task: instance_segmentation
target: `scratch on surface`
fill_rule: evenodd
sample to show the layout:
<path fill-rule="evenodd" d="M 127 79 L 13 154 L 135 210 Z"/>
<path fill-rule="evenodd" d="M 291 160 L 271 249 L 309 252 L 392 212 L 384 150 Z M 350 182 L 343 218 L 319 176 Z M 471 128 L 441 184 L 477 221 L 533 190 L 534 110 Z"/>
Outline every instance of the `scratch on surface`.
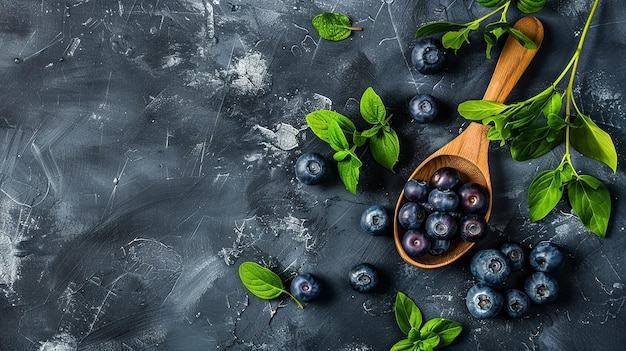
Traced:
<path fill-rule="evenodd" d="M 55 37 L 42 48 L 38 50 L 30 55 L 21 59 L 24 62 L 38 55 L 63 40 L 64 36 L 63 32 L 59 32 Z M 34 31 L 27 41 L 19 56 L 21 56 L 26 46 L 30 41 L 37 31 Z"/>

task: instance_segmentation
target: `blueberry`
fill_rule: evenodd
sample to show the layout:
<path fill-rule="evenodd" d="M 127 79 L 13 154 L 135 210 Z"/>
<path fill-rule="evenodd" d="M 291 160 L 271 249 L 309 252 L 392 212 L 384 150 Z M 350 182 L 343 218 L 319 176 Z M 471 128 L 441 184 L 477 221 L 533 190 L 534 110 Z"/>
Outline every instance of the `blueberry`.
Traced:
<path fill-rule="evenodd" d="M 460 200 L 459 207 L 462 212 L 470 214 L 482 214 L 487 211 L 489 204 L 489 196 L 488 192 L 484 187 L 477 183 L 471 182 L 462 184 L 457 191 Z"/>
<path fill-rule="evenodd" d="M 555 301 L 557 299 L 559 291 L 559 286 L 557 281 L 550 273 L 542 272 L 535 272 L 527 278 L 524 284 L 524 289 L 531 301 L 538 304 L 542 304 Z"/>
<path fill-rule="evenodd" d="M 531 302 L 530 299 L 526 293 L 518 289 L 509 289 L 504 294 L 506 302 L 506 311 L 510 318 L 520 318 L 526 315 L 529 311 Z"/>
<path fill-rule="evenodd" d="M 431 95 L 427 94 L 418 94 L 413 97 L 409 102 L 408 111 L 410 117 L 416 121 L 422 123 L 426 123 L 434 121 L 438 117 L 439 113 L 439 104 L 437 100 Z"/>
<path fill-rule="evenodd" d="M 451 239 L 457 232 L 458 228 L 458 224 L 456 220 L 453 215 L 447 212 L 441 212 L 437 211 L 432 213 L 426 218 L 425 227 L 426 233 L 433 239 Z"/>
<path fill-rule="evenodd" d="M 445 67 L 446 59 L 446 51 L 442 44 L 438 39 L 430 38 L 423 38 L 418 41 L 412 50 L 411 57 L 412 65 L 421 73 L 426 75 L 438 73 Z"/>
<path fill-rule="evenodd" d="M 449 189 L 442 189 L 436 188 L 431 190 L 428 197 L 428 202 L 435 210 L 448 212 L 456 209 L 459 203 L 459 199 L 457 194 L 453 191 Z"/>
<path fill-rule="evenodd" d="M 477 252 L 472 258 L 470 264 L 470 270 L 472 274 L 479 282 L 490 286 L 494 286 L 505 282 L 511 273 L 511 265 L 507 258 L 501 251 L 494 249 L 485 249 Z"/>
<path fill-rule="evenodd" d="M 553 272 L 561 268 L 564 264 L 564 254 L 558 245 L 547 241 L 542 241 L 531 250 L 529 256 L 529 261 L 530 265 L 534 270 L 544 272 Z"/>
<path fill-rule="evenodd" d="M 503 244 L 500 249 L 509 260 L 511 264 L 512 271 L 520 270 L 524 265 L 526 261 L 526 256 L 527 258 L 526 252 L 522 246 L 518 243 L 513 242 L 509 242 Z"/>
<path fill-rule="evenodd" d="M 460 182 L 460 173 L 456 169 L 449 167 L 444 167 L 437 170 L 433 173 L 431 177 L 430 182 L 431 187 L 435 188 L 446 189 L 454 189 Z"/>
<path fill-rule="evenodd" d="M 360 224 L 362 229 L 366 232 L 372 235 L 377 236 L 385 234 L 389 227 L 391 222 L 389 214 L 387 210 L 383 206 L 379 205 L 373 205 L 363 210 L 360 220 Z"/>
<path fill-rule="evenodd" d="M 398 222 L 403 228 L 408 229 L 415 229 L 420 227 L 424 221 L 426 215 L 424 210 L 422 206 L 417 203 L 413 202 L 407 202 L 402 206 L 398 212 Z"/>
<path fill-rule="evenodd" d="M 406 254 L 412 257 L 418 257 L 428 253 L 431 248 L 431 240 L 425 232 L 421 229 L 413 229 L 406 231 L 402 238 L 402 246 Z"/>
<path fill-rule="evenodd" d="M 468 242 L 477 242 L 483 239 L 487 236 L 488 230 L 487 222 L 483 216 L 475 214 L 470 214 L 462 217 L 459 222 L 459 233 L 462 239 Z"/>
<path fill-rule="evenodd" d="M 404 197 L 410 201 L 419 203 L 427 201 L 429 192 L 430 192 L 430 188 L 427 182 L 422 180 L 413 179 L 406 182 L 404 186 Z"/>
<path fill-rule="evenodd" d="M 437 239 L 435 240 L 431 240 L 431 246 L 429 252 L 431 255 L 436 256 L 444 254 L 449 248 L 451 244 L 451 241 L 447 239 Z"/>
<path fill-rule="evenodd" d="M 504 303 L 504 297 L 499 291 L 489 286 L 480 283 L 472 286 L 468 291 L 466 297 L 466 306 L 469 312 L 473 317 L 481 319 L 494 317 L 499 314 L 503 307 Z"/>
<path fill-rule="evenodd" d="M 320 183 L 326 175 L 328 168 L 325 158 L 320 154 L 313 152 L 308 152 L 301 155 L 296 162 L 295 167 L 295 175 L 298 180 L 304 184 L 308 185 L 312 185 Z"/>
<path fill-rule="evenodd" d="M 365 293 L 373 291 L 377 286 L 379 282 L 379 274 L 375 266 L 368 263 L 361 263 L 353 267 L 349 272 L 349 280 L 351 287 L 355 290 L 359 292 Z"/>
<path fill-rule="evenodd" d="M 310 273 L 303 273 L 296 276 L 291 282 L 290 287 L 290 291 L 293 296 L 301 302 L 306 303 L 314 300 L 319 297 L 321 290 L 321 285 L 319 281 L 315 276 Z"/>

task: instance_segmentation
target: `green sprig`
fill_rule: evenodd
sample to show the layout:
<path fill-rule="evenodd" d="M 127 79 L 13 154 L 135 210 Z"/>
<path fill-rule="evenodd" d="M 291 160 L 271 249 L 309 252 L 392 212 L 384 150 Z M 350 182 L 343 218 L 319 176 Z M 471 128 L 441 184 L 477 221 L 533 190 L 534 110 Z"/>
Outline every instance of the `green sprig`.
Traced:
<path fill-rule="evenodd" d="M 297 304 L 299 308 L 303 308 L 302 303 L 290 293 L 286 290 L 280 277 L 275 273 L 269 269 L 251 261 L 246 261 L 239 266 L 238 271 L 241 280 L 244 286 L 254 295 L 262 299 L 267 300 L 278 298 L 280 295 L 285 294 L 289 296 Z"/>

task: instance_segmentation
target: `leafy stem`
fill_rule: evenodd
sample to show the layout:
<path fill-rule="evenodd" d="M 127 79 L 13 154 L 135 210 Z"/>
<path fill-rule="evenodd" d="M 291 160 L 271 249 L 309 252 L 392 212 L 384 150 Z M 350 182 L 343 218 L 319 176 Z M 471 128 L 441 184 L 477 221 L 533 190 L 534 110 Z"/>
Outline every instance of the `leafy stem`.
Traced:
<path fill-rule="evenodd" d="M 583 46 L 593 17 L 600 0 L 595 0 L 584 27 L 576 50 L 563 70 L 551 85 L 538 94 L 524 101 L 508 104 L 479 100 L 465 101 L 458 106 L 459 113 L 467 119 L 492 125 L 488 133 L 489 140 L 499 140 L 502 146 L 507 141 L 511 141 L 510 150 L 513 159 L 521 161 L 537 158 L 549 152 L 564 141 L 566 150 L 558 168 L 541 172 L 534 178 L 529 187 L 528 198 L 530 220 L 534 222 L 544 218 L 557 204 L 562 197 L 566 193 L 572 208 L 586 227 L 595 234 L 601 237 L 606 236 L 611 210 L 611 198 L 608 190 L 603 183 L 591 176 L 578 173 L 574 168 L 571 157 L 571 150 L 575 149 L 583 155 L 607 165 L 615 173 L 617 169 L 617 152 L 610 135 L 603 130 L 577 106 L 574 94 L 574 83 Z M 569 75 L 565 89 L 562 94 L 557 90 L 557 86 Z M 563 109 L 564 117 L 559 117 Z"/>

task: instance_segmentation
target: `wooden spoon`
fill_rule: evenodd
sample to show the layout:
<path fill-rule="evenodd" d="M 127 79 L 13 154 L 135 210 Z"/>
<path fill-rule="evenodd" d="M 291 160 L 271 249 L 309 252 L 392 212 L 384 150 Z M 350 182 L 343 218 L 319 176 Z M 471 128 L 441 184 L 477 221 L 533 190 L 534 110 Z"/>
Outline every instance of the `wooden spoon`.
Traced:
<path fill-rule="evenodd" d="M 472 181 L 482 185 L 489 192 L 489 205 L 485 217 L 488 221 L 492 207 L 492 190 L 488 162 L 488 152 L 489 142 L 486 136 L 490 126 L 472 122 L 461 134 L 425 159 L 415 170 L 409 179 L 418 179 L 428 181 L 433 173 L 441 167 L 451 167 L 461 172 L 461 183 Z M 492 101 L 503 102 L 526 69 L 535 55 L 536 51 L 525 48 L 510 34 L 506 41 L 483 99 Z M 405 231 L 399 224 L 397 220 L 399 210 L 407 201 L 402 190 L 395 209 L 394 232 L 394 239 L 398 252 L 403 259 L 410 264 L 421 268 L 430 269 L 437 268 L 452 263 L 471 249 L 474 243 L 464 241 L 457 236 L 452 241 L 449 249 L 442 255 L 435 256 L 428 254 L 418 257 L 411 257 L 404 252 L 401 241 Z M 538 49 L 543 39 L 544 32 L 542 24 L 536 17 L 522 17 L 513 27 L 520 31 L 534 41 Z"/>

